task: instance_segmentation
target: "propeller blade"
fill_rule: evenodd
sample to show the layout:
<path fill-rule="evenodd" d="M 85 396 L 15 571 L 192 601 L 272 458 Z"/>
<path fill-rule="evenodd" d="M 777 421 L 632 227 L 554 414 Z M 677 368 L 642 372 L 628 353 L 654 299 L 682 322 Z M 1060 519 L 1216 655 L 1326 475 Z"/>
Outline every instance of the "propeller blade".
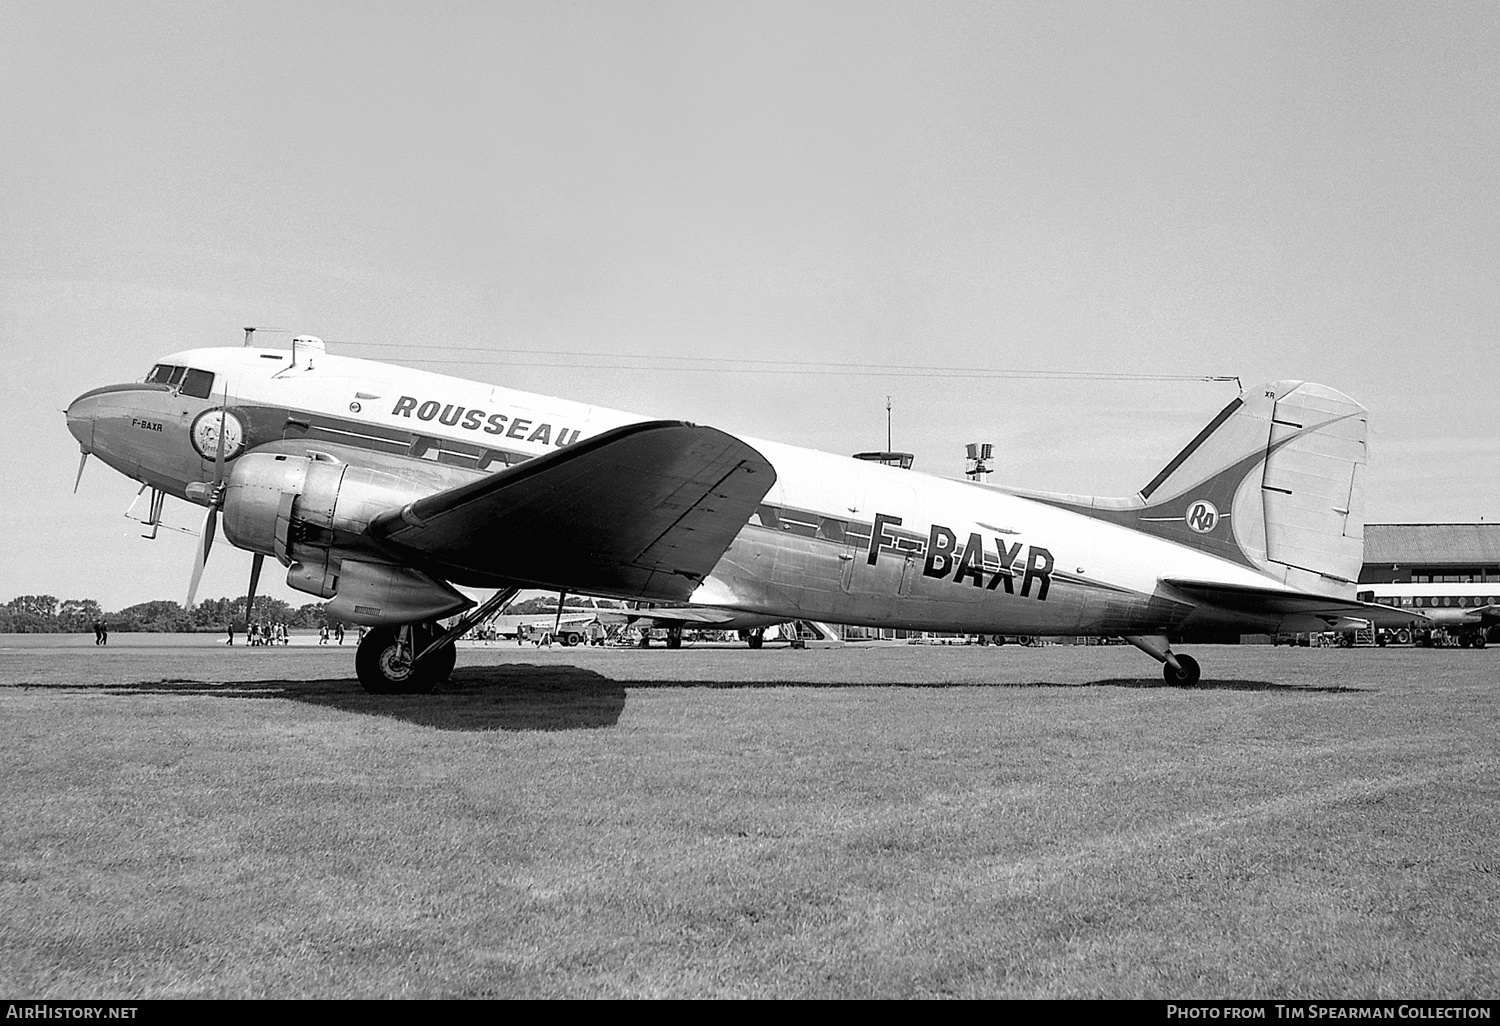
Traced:
<path fill-rule="evenodd" d="M 75 495 L 81 481 L 81 477 L 89 455 L 89 452 L 85 450 L 82 452 L 75 480 L 75 485 L 73 491 Z"/>
<path fill-rule="evenodd" d="M 254 553 L 253 558 L 249 586 L 245 606 L 245 618 L 247 625 L 251 622 L 253 603 L 256 593 L 259 578 L 265 557 L 263 553 Z"/>
<path fill-rule="evenodd" d="M 200 542 L 197 551 L 185 608 L 190 611 L 193 607 L 196 594 L 201 580 L 207 557 L 212 545 L 216 531 L 218 512 L 217 507 L 209 507 L 200 534 Z"/>

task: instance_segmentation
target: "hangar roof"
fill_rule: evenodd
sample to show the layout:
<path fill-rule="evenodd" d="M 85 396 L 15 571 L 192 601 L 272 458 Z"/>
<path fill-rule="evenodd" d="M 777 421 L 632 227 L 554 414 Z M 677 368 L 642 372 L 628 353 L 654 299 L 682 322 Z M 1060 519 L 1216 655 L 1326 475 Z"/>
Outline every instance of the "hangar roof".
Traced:
<path fill-rule="evenodd" d="M 1486 565 L 1500 565 L 1500 523 L 1470 523 L 1366 524 L 1365 529 L 1365 564 Z"/>

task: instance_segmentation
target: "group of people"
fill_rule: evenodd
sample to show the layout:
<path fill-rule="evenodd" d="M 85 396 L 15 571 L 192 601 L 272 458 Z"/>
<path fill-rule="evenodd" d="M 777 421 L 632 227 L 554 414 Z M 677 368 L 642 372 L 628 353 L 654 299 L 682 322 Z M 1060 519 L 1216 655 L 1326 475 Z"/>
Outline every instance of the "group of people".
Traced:
<path fill-rule="evenodd" d="M 289 625 L 283 622 L 259 622 L 250 624 L 246 632 L 248 644 L 252 646 L 289 644 Z M 319 645 L 325 645 L 332 638 L 342 646 L 344 639 L 344 627 L 342 623 L 337 623 L 331 627 L 325 624 L 319 630 Z M 235 640 L 236 626 L 232 620 L 228 626 L 227 645 L 233 645 Z M 100 627 L 96 624 L 96 637 Z"/>
<path fill-rule="evenodd" d="M 93 626 L 95 635 L 95 645 L 107 645 L 108 641 L 108 625 L 101 619 L 94 622 Z"/>
<path fill-rule="evenodd" d="M 289 629 L 287 623 L 269 622 L 249 623 L 246 633 L 248 645 L 257 646 L 278 644 L 285 645 L 289 643 Z M 227 645 L 233 645 L 235 636 L 235 624 L 231 621 L 228 627 Z"/>

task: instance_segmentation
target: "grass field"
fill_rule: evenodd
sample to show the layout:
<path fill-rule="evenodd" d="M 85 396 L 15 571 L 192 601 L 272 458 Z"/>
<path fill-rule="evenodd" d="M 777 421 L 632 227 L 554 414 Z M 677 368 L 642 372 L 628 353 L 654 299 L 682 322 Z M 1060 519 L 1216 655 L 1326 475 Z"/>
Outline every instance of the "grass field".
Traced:
<path fill-rule="evenodd" d="M 925 648 L 605 650 L 463 649 L 454 680 L 435 696 L 371 698 L 352 679 L 352 648 L 227 649 L 204 641 L 39 647 L 0 635 L 0 993 L 9 998 L 403 996 L 1496 998 L 1500 993 L 1499 650 L 1195 648 L 1206 682 L 1193 691 L 1161 687 L 1158 666 L 1133 648 Z"/>

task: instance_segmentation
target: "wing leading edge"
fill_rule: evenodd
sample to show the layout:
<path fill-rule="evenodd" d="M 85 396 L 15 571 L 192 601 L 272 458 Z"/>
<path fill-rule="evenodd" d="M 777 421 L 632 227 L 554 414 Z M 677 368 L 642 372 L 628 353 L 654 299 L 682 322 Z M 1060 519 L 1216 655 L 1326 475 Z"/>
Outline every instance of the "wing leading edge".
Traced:
<path fill-rule="evenodd" d="M 461 583 L 502 579 L 520 585 L 675 602 L 685 601 L 718 561 L 777 478 L 774 468 L 755 448 L 720 430 L 674 421 L 653 421 L 623 426 L 471 483 L 440 492 L 376 517 L 368 531 L 388 552 L 427 571 Z"/>

